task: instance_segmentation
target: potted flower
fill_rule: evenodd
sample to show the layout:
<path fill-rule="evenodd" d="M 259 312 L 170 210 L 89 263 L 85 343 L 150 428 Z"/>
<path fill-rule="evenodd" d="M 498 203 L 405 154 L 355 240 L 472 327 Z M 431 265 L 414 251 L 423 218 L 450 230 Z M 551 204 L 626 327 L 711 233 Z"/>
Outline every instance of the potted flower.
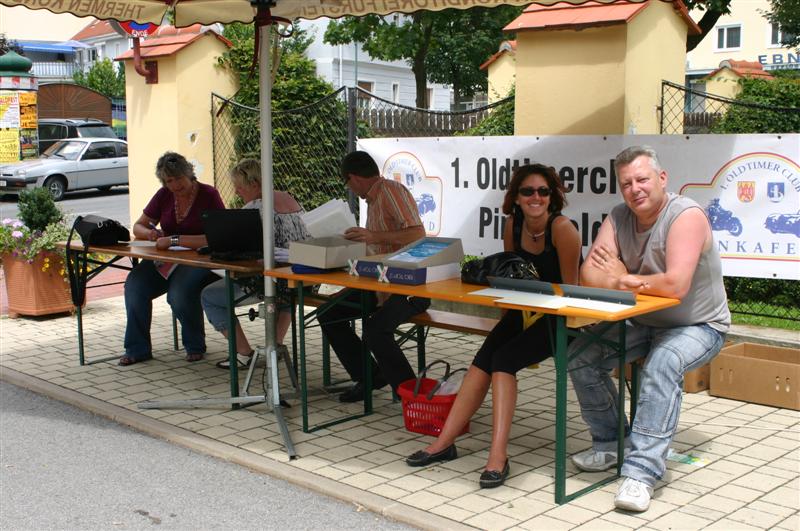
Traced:
<path fill-rule="evenodd" d="M 19 219 L 6 218 L 0 221 L 0 259 L 5 275 L 9 317 L 28 315 L 36 316 L 71 311 L 73 307 L 68 284 L 65 274 L 64 251 L 56 249 L 56 243 L 66 241 L 69 230 L 63 214 L 54 203 L 47 189 L 39 188 L 19 193 Z"/>

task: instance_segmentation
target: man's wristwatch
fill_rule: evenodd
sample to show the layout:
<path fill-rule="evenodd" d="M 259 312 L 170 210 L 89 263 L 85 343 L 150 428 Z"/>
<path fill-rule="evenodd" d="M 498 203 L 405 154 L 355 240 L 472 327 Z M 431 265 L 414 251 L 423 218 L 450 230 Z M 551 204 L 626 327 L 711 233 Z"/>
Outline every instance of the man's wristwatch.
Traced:
<path fill-rule="evenodd" d="M 179 235 L 172 235 L 170 238 L 170 246 L 178 246 L 179 244 Z"/>

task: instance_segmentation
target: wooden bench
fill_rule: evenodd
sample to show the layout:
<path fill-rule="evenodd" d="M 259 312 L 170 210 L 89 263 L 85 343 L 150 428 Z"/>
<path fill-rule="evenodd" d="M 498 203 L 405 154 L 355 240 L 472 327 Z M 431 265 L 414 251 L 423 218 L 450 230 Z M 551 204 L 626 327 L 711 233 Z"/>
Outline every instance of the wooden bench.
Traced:
<path fill-rule="evenodd" d="M 498 319 L 467 315 L 441 310 L 429 310 L 414 316 L 405 323 L 413 325 L 410 329 L 406 330 L 400 328 L 395 332 L 401 349 L 406 342 L 412 341 L 416 344 L 418 371 L 422 371 L 426 365 L 426 353 L 425 344 L 429 328 L 437 328 L 461 333 L 487 336 L 497 323 Z M 327 339 L 323 334 L 322 339 L 323 386 L 328 387 L 334 384 L 331 380 L 330 371 L 330 347 Z M 305 306 L 318 307 L 328 300 L 323 296 L 315 295 L 306 295 L 303 300 Z M 293 311 L 292 320 L 293 351 L 297 353 L 296 342 L 295 316 Z"/>

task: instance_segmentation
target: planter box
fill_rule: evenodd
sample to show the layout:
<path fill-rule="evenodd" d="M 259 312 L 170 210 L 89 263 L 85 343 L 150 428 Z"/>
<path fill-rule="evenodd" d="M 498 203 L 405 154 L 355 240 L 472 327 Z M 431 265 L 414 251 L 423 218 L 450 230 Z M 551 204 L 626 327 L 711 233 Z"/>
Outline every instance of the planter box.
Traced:
<path fill-rule="evenodd" d="M 710 395 L 778 407 L 800 410 L 800 349 L 780 347 L 750 343 L 738 343 L 724 348 L 711 363 L 711 378 Z"/>
<path fill-rule="evenodd" d="M 69 284 L 59 272 L 63 267 L 62 257 L 54 253 L 44 252 L 39 254 L 32 264 L 7 254 L 2 256 L 8 302 L 8 309 L 9 317 L 16 317 L 20 315 L 38 316 L 73 311 L 74 307 L 71 300 Z M 49 260 L 49 266 L 44 272 L 45 259 Z"/>

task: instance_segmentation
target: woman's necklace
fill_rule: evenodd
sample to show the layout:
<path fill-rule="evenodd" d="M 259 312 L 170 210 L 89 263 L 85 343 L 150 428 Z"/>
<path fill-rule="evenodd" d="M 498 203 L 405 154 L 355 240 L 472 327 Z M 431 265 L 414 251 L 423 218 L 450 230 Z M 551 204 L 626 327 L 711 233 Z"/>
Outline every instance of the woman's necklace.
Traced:
<path fill-rule="evenodd" d="M 179 211 L 178 202 L 178 196 L 175 197 L 174 206 L 176 221 L 179 224 L 186 218 L 193 204 L 197 194 L 198 187 L 196 181 L 193 181 L 192 185 L 192 189 L 191 194 L 187 206 Z"/>
<path fill-rule="evenodd" d="M 534 242 L 537 242 L 539 238 L 541 238 L 545 233 L 545 229 L 540 232 L 536 233 L 532 233 L 528 230 L 527 225 L 528 224 L 523 223 L 523 228 L 526 234 L 530 237 L 531 237 Z"/>

